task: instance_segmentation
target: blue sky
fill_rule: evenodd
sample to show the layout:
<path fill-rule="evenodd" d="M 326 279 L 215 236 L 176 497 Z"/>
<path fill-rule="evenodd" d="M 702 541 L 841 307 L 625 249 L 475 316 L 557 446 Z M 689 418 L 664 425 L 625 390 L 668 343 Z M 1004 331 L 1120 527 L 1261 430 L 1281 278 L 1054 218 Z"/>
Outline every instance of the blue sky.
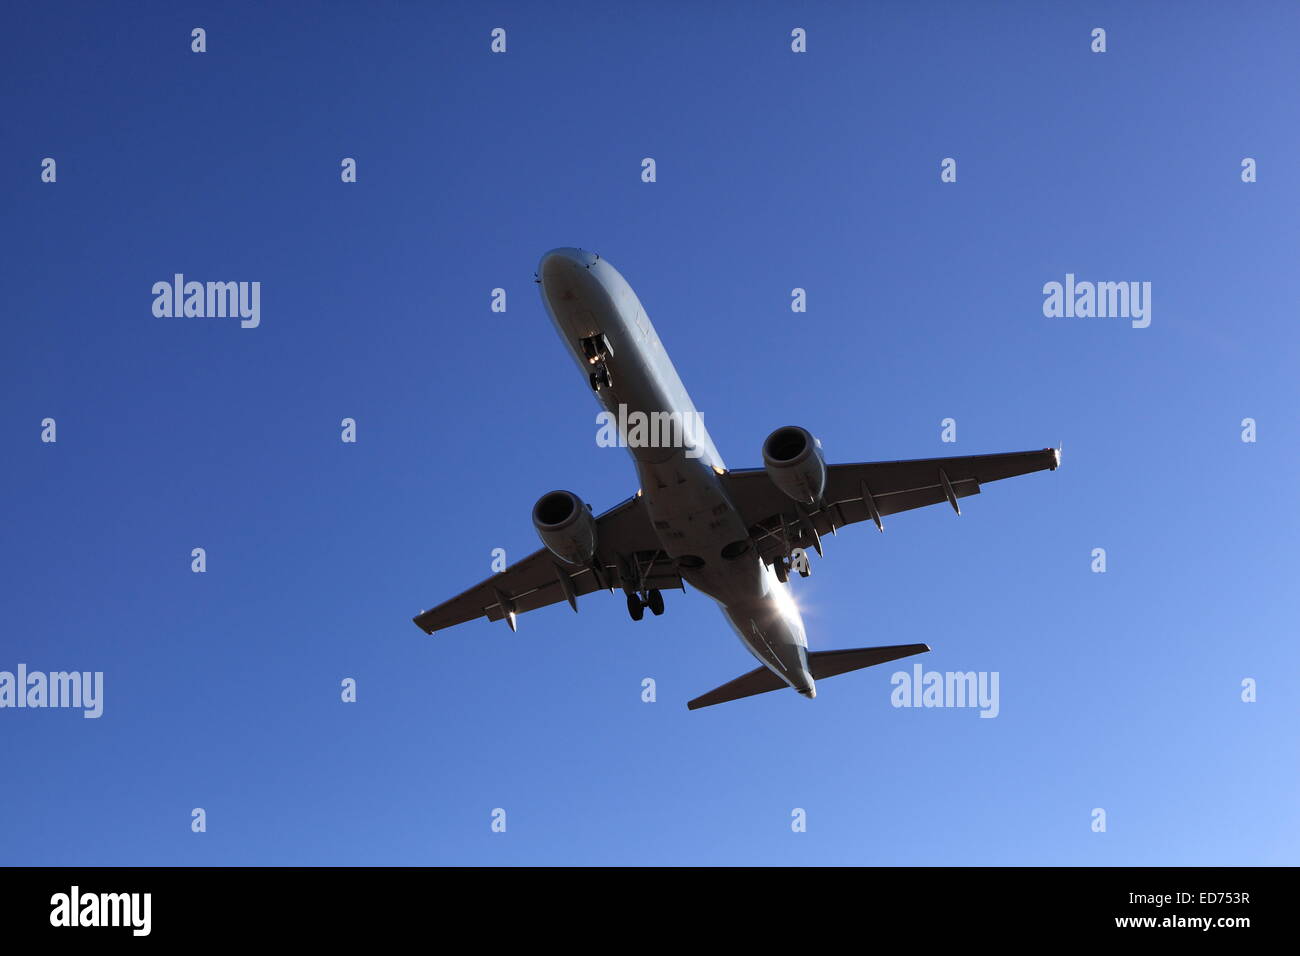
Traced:
<path fill-rule="evenodd" d="M 104 713 L 0 709 L 0 862 L 11 864 L 1295 864 L 1297 847 L 1297 418 L 1297 9 L 1291 4 L 554 4 L 156 4 L 13 7 L 3 30 L 5 348 L 1 350 L 5 609 L 0 669 L 104 671 Z M 999 672 L 1002 712 L 890 707 L 890 665 L 822 682 L 816 702 L 777 693 L 691 713 L 684 702 L 754 666 L 709 599 L 669 592 L 666 615 L 632 624 L 618 595 L 525 615 L 516 634 L 484 620 L 426 638 L 409 618 L 489 574 L 493 547 L 519 559 L 538 547 L 528 516 L 541 493 L 569 487 L 602 510 L 636 490 L 627 452 L 595 445 L 595 404 L 551 327 L 530 278 L 541 253 L 564 244 L 600 251 L 637 291 L 730 467 L 754 467 L 765 434 L 792 422 L 818 434 L 831 462 L 1015 451 L 1065 443 L 1062 469 L 991 485 L 956 517 L 941 507 L 842 532 L 795 590 L 814 649 L 927 641 L 926 669 Z M 261 324 L 153 316 L 151 286 L 180 272 L 193 279 L 261 281 Z M 1042 286 L 1065 277 L 1152 282 L 1152 323 L 1044 317 Z M 491 28 L 507 29 L 508 53 L 489 53 Z M 790 312 L 792 288 L 808 289 L 808 313 Z M 341 418 L 357 419 L 358 443 L 340 442 Z M 957 183 L 938 181 L 943 157 L 958 160 Z M 1242 157 L 1258 160 L 1258 183 L 1240 181 Z M 792 28 L 808 30 L 808 53 L 790 52 Z M 358 182 L 340 182 L 341 158 L 357 159 Z M 1089 52 L 1092 28 L 1107 29 L 1107 53 Z M 206 28 L 208 52 L 189 52 L 193 27 Z M 488 311 L 494 287 L 507 289 L 507 313 Z M 342 678 L 358 681 L 358 702 L 339 701 Z M 42 158 L 57 159 L 57 183 L 40 182 Z M 640 182 L 644 156 L 656 158 L 658 182 Z M 43 418 L 57 420 L 57 444 L 40 442 Z M 190 832 L 193 807 L 207 810 L 207 833 Z M 190 572 L 193 547 L 206 548 L 208 571 Z M 1258 702 L 1240 701 L 1242 679 L 1258 681 Z M 642 678 L 657 681 L 658 702 L 640 701 Z M 1089 570 L 1095 547 L 1107 549 L 1107 573 Z M 507 833 L 489 831 L 495 807 L 507 810 Z M 791 809 L 807 811 L 807 833 L 791 832 Z M 1258 421 L 1258 442 L 1240 440 L 1244 417 Z M 957 419 L 957 443 L 939 441 L 946 417 Z"/>

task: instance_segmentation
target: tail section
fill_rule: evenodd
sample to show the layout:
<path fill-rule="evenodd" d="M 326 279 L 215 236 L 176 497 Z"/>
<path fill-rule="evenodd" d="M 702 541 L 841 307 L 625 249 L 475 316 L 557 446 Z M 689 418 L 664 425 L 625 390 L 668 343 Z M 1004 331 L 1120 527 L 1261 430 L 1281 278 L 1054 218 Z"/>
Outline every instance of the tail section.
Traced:
<path fill-rule="evenodd" d="M 929 651 L 930 647 L 925 644 L 900 645 L 807 653 L 809 671 L 813 679 L 817 680 Z M 788 687 L 787 683 L 766 667 L 760 667 L 688 702 L 688 709 L 692 710 Z"/>

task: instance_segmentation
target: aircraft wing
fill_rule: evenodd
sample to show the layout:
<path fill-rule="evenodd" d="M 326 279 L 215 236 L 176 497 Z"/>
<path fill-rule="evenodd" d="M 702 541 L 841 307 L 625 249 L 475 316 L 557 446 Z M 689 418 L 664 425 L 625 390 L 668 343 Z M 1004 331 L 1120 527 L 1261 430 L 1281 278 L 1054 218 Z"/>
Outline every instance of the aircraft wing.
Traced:
<path fill-rule="evenodd" d="M 506 619 L 513 631 L 517 614 L 566 600 L 577 610 L 576 598 L 600 589 L 613 589 L 630 580 L 633 589 L 684 589 L 674 563 L 667 558 L 652 527 L 641 498 L 636 495 L 597 517 L 597 552 L 590 566 L 569 565 L 542 548 L 455 597 L 414 617 L 414 622 L 428 634 L 480 617 L 493 621 Z"/>
<path fill-rule="evenodd" d="M 1060 460 L 1057 449 L 920 460 L 828 465 L 826 488 L 820 506 L 801 506 L 781 492 L 769 479 L 764 469 L 729 471 L 723 477 L 724 486 L 748 528 L 766 564 L 788 557 L 794 547 L 812 547 L 820 552 L 820 536 L 860 521 L 873 521 L 883 531 L 883 518 L 907 510 L 948 502 L 960 514 L 957 499 L 980 493 L 982 484 L 1042 470 L 1055 470 Z"/>

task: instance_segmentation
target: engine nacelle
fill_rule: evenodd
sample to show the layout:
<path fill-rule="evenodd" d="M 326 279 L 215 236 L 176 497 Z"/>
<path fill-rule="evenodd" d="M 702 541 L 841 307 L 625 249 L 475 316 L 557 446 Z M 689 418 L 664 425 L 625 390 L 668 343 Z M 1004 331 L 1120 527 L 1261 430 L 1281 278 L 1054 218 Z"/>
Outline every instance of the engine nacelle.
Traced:
<path fill-rule="evenodd" d="M 827 473 L 820 443 L 806 429 L 796 426 L 784 426 L 773 431 L 764 442 L 762 452 L 765 470 L 774 484 L 791 499 L 806 505 L 813 505 L 821 500 L 825 489 Z"/>
<path fill-rule="evenodd" d="M 569 491 L 557 490 L 542 496 L 534 506 L 532 517 L 535 528 L 544 545 L 557 557 L 569 564 L 586 565 L 593 559 L 596 547 L 596 523 L 589 507 L 577 496 Z"/>

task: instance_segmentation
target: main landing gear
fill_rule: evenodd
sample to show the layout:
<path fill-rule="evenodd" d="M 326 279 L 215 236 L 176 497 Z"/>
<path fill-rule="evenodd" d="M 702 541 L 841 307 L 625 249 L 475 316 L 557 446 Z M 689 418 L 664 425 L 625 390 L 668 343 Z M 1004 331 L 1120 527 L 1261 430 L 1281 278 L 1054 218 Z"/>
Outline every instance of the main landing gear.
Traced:
<path fill-rule="evenodd" d="M 793 569 L 797 571 L 801 577 L 807 578 L 810 574 L 810 568 L 807 556 L 801 549 L 796 549 L 789 559 L 779 558 L 772 564 L 779 582 L 788 583 L 789 570 Z"/>
<path fill-rule="evenodd" d="M 654 616 L 661 616 L 664 611 L 664 602 L 661 592 L 657 589 L 650 589 L 643 598 L 635 593 L 627 593 L 627 605 L 629 614 L 634 621 L 639 621 L 643 619 L 644 611 L 648 606 Z"/>

